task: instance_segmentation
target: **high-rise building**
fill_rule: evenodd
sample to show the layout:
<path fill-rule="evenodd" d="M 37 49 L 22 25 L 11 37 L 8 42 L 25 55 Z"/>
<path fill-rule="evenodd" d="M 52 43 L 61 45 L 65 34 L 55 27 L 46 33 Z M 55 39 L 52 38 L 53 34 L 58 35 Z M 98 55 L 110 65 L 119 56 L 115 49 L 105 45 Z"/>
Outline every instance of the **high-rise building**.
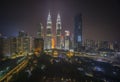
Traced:
<path fill-rule="evenodd" d="M 5 56 L 10 56 L 11 55 L 10 52 L 10 42 L 8 37 L 5 37 L 4 39 L 4 43 L 2 44 L 4 44 L 3 48 L 3 52 Z"/>
<path fill-rule="evenodd" d="M 34 38 L 34 50 L 35 52 L 41 52 L 44 49 L 44 29 L 43 29 L 43 25 L 40 23 L 39 28 L 38 28 L 37 37 L 36 38 Z M 47 39 L 49 37 L 46 35 L 47 37 L 45 39 L 47 44 L 47 40 L 49 40 Z M 48 20 L 50 20 L 49 18 Z M 50 16 L 50 15 L 49 15 Z M 48 30 L 48 29 L 47 29 Z M 46 45 L 46 44 L 45 44 Z M 46 46 L 47 47 L 47 46 Z"/>
<path fill-rule="evenodd" d="M 17 46 L 19 45 L 17 44 L 18 42 L 17 37 L 10 37 L 10 54 L 12 55 L 16 53 L 16 52 L 20 52 L 18 50 L 18 48 L 21 48 Z"/>
<path fill-rule="evenodd" d="M 30 52 L 30 36 L 28 36 L 28 34 L 22 30 L 23 31 L 19 31 L 19 34 L 17 38 L 16 36 L 17 42 L 18 52 Z"/>
<path fill-rule="evenodd" d="M 61 20 L 59 12 L 57 16 L 56 29 L 56 47 L 57 49 L 61 49 L 62 48 L 61 37 L 62 37 L 61 34 L 61 28 L 62 30 L 61 24 Z"/>
<path fill-rule="evenodd" d="M 44 31 L 43 26 L 40 22 L 39 27 L 37 33 L 37 37 L 40 38 L 44 38 Z"/>
<path fill-rule="evenodd" d="M 10 45 L 9 38 L 3 36 L 1 37 L 0 38 L 0 58 L 6 56 L 10 56 Z"/>
<path fill-rule="evenodd" d="M 30 52 L 31 48 L 30 50 L 30 37 L 29 36 L 25 36 L 27 37 L 23 38 L 23 47 L 24 45 L 23 49 L 25 49 L 23 51 L 27 53 Z"/>
<path fill-rule="evenodd" d="M 25 30 L 20 30 L 19 33 L 20 34 L 17 36 L 22 37 L 28 36 L 26 35 L 28 34 L 23 31 Z"/>
<path fill-rule="evenodd" d="M 41 38 L 34 38 L 34 47 L 35 51 L 40 52 L 44 49 L 44 40 Z"/>
<path fill-rule="evenodd" d="M 67 30 L 65 30 L 65 39 L 64 48 L 65 50 L 69 50 L 70 48 L 70 32 Z"/>
<path fill-rule="evenodd" d="M 16 37 L 17 43 L 17 51 L 22 53 L 26 52 L 27 53 L 31 51 L 30 47 L 30 43 L 31 37 L 27 35 L 28 34 L 23 31 L 22 36 L 21 35 L 20 31 L 18 37 Z"/>
<path fill-rule="evenodd" d="M 49 12 L 47 20 L 47 24 L 46 31 L 45 43 L 44 47 L 45 46 L 44 48 L 47 49 L 51 49 L 52 45 L 52 34 L 53 36 L 52 31 L 52 22 L 50 12 Z"/>
<path fill-rule="evenodd" d="M 61 49 L 63 46 L 62 33 L 61 19 L 60 15 L 58 12 L 56 23 L 56 30 L 53 29 L 52 26 L 52 21 L 50 12 L 49 12 L 47 20 L 47 24 L 45 33 L 45 37 L 43 38 L 44 40 L 44 49 L 49 49 L 54 48 Z M 57 34 L 54 34 L 53 30 L 56 31 L 55 33 Z M 39 35 L 41 32 L 38 32 Z M 44 35 L 44 34 L 43 33 L 43 35 Z"/>
<path fill-rule="evenodd" d="M 31 53 L 34 49 L 34 37 L 30 36 L 30 51 Z M 44 45 L 44 44 L 43 43 L 43 45 Z"/>
<path fill-rule="evenodd" d="M 76 14 L 74 21 L 75 21 L 74 32 L 74 50 L 76 51 L 80 51 L 82 46 L 82 16 L 83 15 L 79 14 L 77 16 Z"/>
<path fill-rule="evenodd" d="M 8 56 L 15 55 L 21 55 L 19 54 L 23 55 L 21 54 L 25 55 L 33 50 L 33 38 L 27 35 L 24 31 L 20 31 L 18 36 L 16 37 L 8 37 L 10 38 L 5 37 L 1 36 L 3 37 L 0 37 L 0 57 Z"/>
<path fill-rule="evenodd" d="M 64 43 L 64 39 L 65 39 L 63 35 L 61 37 L 61 49 L 64 49 L 65 44 Z"/>

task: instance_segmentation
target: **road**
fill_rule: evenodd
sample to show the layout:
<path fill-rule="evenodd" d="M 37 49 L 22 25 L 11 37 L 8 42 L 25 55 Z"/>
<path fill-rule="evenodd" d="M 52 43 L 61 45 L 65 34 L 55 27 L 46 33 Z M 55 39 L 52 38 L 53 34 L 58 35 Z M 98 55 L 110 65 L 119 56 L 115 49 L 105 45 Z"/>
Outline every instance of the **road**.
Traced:
<path fill-rule="evenodd" d="M 115 82 L 120 82 L 120 78 L 119 80 L 120 74 L 120 68 L 118 67 L 116 67 L 111 64 L 107 62 L 97 61 L 95 59 L 100 57 L 96 56 L 89 56 L 84 54 L 82 55 L 72 55 L 74 56 L 69 55 L 68 51 L 60 50 L 59 51 L 55 50 L 55 52 L 52 51 L 48 53 L 48 52 L 41 54 L 37 57 L 33 54 L 34 55 L 30 56 L 30 60 L 28 61 L 27 65 L 25 64 L 26 65 L 25 69 L 18 73 L 16 80 L 12 81 L 15 82 L 108 82 L 106 81 Z M 29 60 L 29 55 L 28 58 Z M 22 64 L 20 65 L 22 66 Z M 24 67 L 24 63 L 23 65 Z"/>
<path fill-rule="evenodd" d="M 0 82 L 4 80 L 4 81 L 7 80 L 8 81 L 12 78 L 13 74 L 17 73 L 18 71 L 19 73 L 19 69 L 20 70 L 26 65 L 27 61 L 25 61 L 26 57 L 17 57 L 19 58 L 11 59 L 4 61 L 0 62 L 1 63 L 0 67 L 1 65 L 0 74 Z"/>

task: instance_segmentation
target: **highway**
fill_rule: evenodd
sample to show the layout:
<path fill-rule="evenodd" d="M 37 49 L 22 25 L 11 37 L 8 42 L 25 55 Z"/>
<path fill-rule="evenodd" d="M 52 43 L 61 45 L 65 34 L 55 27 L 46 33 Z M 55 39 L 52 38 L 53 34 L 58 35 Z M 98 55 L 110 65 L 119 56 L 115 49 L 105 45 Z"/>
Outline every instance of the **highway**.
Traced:
<path fill-rule="evenodd" d="M 11 67 L 11 69 L 9 69 L 3 73 L 1 73 L 0 82 L 9 82 L 11 79 L 13 75 L 14 77 L 14 74 L 17 74 L 20 70 L 24 69 L 27 65 L 28 61 L 26 58 L 27 57 L 21 57 L 19 58 L 13 59 L 8 62 L 9 63 L 9 67 Z M 5 70 L 1 70 L 1 72 L 3 71 Z M 10 63 L 11 62 L 13 63 Z M 7 67 L 8 67 L 8 66 L 7 65 Z"/>

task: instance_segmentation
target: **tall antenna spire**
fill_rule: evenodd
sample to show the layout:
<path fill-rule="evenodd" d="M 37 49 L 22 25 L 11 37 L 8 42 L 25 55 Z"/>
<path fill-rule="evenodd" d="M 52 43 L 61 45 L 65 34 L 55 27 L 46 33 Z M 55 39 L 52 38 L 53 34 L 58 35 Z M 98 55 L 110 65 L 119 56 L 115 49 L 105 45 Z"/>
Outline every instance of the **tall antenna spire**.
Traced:
<path fill-rule="evenodd" d="M 48 16 L 47 20 L 47 24 L 50 23 L 52 23 L 51 19 L 50 10 Z"/>
<path fill-rule="evenodd" d="M 57 18 L 57 22 L 61 22 L 60 15 L 58 12 Z"/>
<path fill-rule="evenodd" d="M 57 16 L 56 28 L 57 29 L 61 29 L 61 20 L 59 12 Z"/>

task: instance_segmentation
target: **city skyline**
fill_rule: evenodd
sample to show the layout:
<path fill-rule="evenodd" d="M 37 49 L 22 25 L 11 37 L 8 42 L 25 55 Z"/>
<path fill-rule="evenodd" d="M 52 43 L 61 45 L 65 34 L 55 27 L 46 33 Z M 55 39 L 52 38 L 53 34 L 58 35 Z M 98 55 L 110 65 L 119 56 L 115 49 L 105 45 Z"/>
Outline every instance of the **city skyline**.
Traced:
<path fill-rule="evenodd" d="M 16 1 L 15 0 L 7 1 L 8 0 L 1 2 L 1 4 L 0 8 L 2 12 L 0 15 L 1 19 L 0 20 L 0 33 L 1 33 L 8 36 L 15 35 L 17 34 L 19 30 L 24 30 L 29 34 L 35 36 L 38 29 L 38 24 L 41 23 L 42 23 L 44 28 L 46 28 L 47 24 L 47 17 L 49 10 L 50 10 L 52 18 L 53 26 L 54 29 L 56 26 L 56 22 L 57 13 L 60 13 L 61 17 L 62 26 L 64 30 L 70 30 L 71 33 L 73 33 L 74 23 L 74 16 L 80 13 L 82 14 L 83 24 L 83 39 L 103 40 L 120 40 L 119 37 L 120 23 L 119 25 L 120 17 L 120 11 L 119 13 L 120 5 L 119 7 L 120 2 L 117 0 L 110 0 L 109 2 L 105 1 L 93 1 L 95 0 L 90 1 L 86 0 L 87 1 L 78 0 L 74 1 L 60 0 L 56 0 L 48 1 L 50 0 L 31 1 L 27 2 L 27 1 L 20 0 Z"/>

